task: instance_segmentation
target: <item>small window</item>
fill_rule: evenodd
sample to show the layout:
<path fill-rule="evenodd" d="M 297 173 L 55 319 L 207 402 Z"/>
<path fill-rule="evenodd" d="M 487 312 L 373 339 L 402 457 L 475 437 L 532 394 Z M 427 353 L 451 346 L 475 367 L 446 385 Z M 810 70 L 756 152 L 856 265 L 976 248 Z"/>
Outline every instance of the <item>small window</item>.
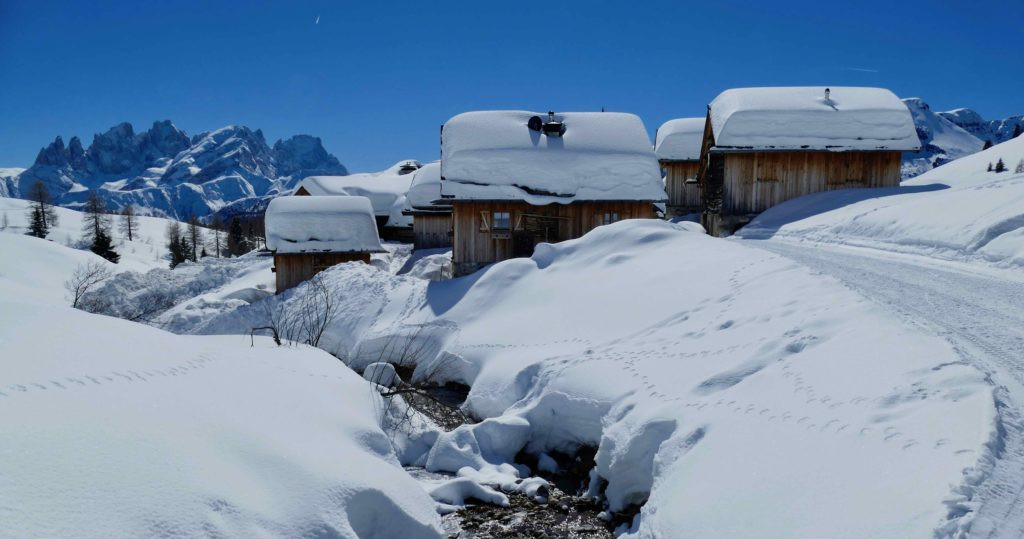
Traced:
<path fill-rule="evenodd" d="M 610 224 L 616 222 L 620 220 L 618 212 L 604 212 L 602 219 L 602 225 Z"/>
<path fill-rule="evenodd" d="M 499 211 L 495 211 L 493 214 L 493 229 L 498 230 L 509 230 L 511 227 L 511 223 L 510 212 L 505 211 L 503 212 Z"/>

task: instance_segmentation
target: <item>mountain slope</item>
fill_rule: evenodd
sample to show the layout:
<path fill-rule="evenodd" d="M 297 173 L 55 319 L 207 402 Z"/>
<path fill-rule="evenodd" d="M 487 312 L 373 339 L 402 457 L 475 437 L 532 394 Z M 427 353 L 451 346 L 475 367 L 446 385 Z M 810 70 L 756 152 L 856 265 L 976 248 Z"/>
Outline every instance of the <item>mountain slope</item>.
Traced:
<path fill-rule="evenodd" d="M 902 174 L 904 178 L 914 177 L 944 163 L 975 153 L 983 148 L 984 142 L 938 113 L 933 112 L 928 104 L 919 98 L 902 99 L 912 114 L 921 144 L 921 150 L 917 152 L 904 152 Z"/>
<path fill-rule="evenodd" d="M 16 182 L 5 181 L 8 192 L 26 198 L 35 182 L 42 182 L 60 206 L 79 208 L 92 192 L 98 192 L 114 210 L 132 203 L 147 213 L 184 219 L 192 215 L 203 216 L 232 207 L 235 214 L 259 205 L 267 198 L 290 189 L 303 177 L 314 174 L 347 174 L 345 167 L 324 149 L 319 138 L 301 134 L 268 146 L 261 130 L 240 126 L 229 126 L 190 138 L 168 120 L 155 122 L 149 130 L 136 134 L 130 123 L 122 123 L 95 137 L 87 149 L 77 137 L 72 137 L 66 146 L 60 136 L 40 151 L 33 166 L 21 173 Z"/>

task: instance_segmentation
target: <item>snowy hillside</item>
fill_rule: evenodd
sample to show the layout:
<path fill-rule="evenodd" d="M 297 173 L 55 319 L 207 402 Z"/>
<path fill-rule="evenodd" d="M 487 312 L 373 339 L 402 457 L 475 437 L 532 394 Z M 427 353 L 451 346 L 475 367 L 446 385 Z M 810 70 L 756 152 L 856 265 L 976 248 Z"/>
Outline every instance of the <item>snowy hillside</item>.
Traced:
<path fill-rule="evenodd" d="M 844 190 L 815 194 L 788 201 L 765 212 L 736 234 L 739 238 L 770 238 L 843 244 L 922 254 L 957 260 L 980 260 L 1002 266 L 1024 267 L 1024 173 L 1014 172 L 1024 158 L 1024 137 L 1020 137 L 942 166 L 903 183 L 901 188 Z M 997 163 L 1001 158 L 1009 169 L 1001 173 L 987 171 L 989 165 Z"/>
<path fill-rule="evenodd" d="M 919 98 L 909 98 L 902 100 L 911 112 L 921 144 L 921 150 L 916 152 L 904 152 L 901 174 L 903 178 L 914 177 L 942 164 L 982 150 L 984 142 L 947 119 L 942 114 L 933 112 L 928 104 Z"/>
<path fill-rule="evenodd" d="M 362 265 L 340 265 L 324 273 L 328 285 L 346 302 L 320 345 L 358 368 L 380 358 L 403 334 L 424 342 L 415 377 L 434 373 L 472 386 L 466 409 L 490 420 L 447 433 L 425 432 L 402 447 L 403 462 L 510 489 L 532 470 L 507 466 L 520 448 L 544 461 L 549 453 L 572 453 L 584 445 L 598 448 L 591 492 L 603 491 L 611 512 L 642 504 L 640 515 L 620 529 L 641 537 L 677 537 L 681 529 L 696 537 L 930 537 L 936 529 L 957 530 L 960 517 L 970 518 L 971 485 L 984 478 L 994 419 L 992 389 L 978 371 L 959 362 L 946 341 L 910 328 L 847 289 L 788 260 L 660 221 L 631 220 L 601 227 L 581 239 L 539 247 L 533 258 L 508 260 L 466 278 L 437 282 L 390 275 Z M 198 330 L 213 333 L 239 333 L 258 322 L 267 308 L 255 305 L 215 317 Z M 269 299 L 287 309 L 300 309 L 297 297 Z"/>
<path fill-rule="evenodd" d="M 344 166 L 324 149 L 319 138 L 301 134 L 268 146 L 261 131 L 241 126 L 229 126 L 190 138 L 169 121 L 158 121 L 147 131 L 136 134 L 131 124 L 122 123 L 95 137 L 86 149 L 77 137 L 72 137 L 66 147 L 61 136 L 40 151 L 34 164 L 20 175 L 15 183 L 8 180 L 8 190 L 26 198 L 34 183 L 41 180 L 60 206 L 79 207 L 93 190 L 98 192 L 114 210 L 131 203 L 148 213 L 185 219 L 192 215 L 205 216 L 213 212 L 236 214 L 263 208 L 268 197 L 292 188 L 303 177 L 313 174 L 347 174 Z"/>

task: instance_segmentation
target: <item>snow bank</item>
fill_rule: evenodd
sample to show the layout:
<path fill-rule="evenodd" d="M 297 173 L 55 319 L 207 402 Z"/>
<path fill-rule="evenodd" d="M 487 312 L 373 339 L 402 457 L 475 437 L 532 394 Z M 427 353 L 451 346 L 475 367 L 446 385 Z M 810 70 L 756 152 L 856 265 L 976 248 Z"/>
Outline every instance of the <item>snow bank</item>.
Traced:
<path fill-rule="evenodd" d="M 957 260 L 978 260 L 1002 266 L 1024 267 L 1024 174 L 1014 173 L 1016 167 L 1024 158 L 1024 137 L 1018 137 L 984 151 L 956 160 L 903 183 L 900 188 L 843 190 L 815 194 L 787 201 L 766 211 L 737 233 L 738 237 L 756 239 L 767 238 L 835 243 L 921 254 Z M 1009 170 L 1001 173 L 987 172 L 988 163 L 995 164 L 1001 158 Z"/>
<path fill-rule="evenodd" d="M 350 303 L 330 330 L 331 343 L 355 366 L 381 360 L 380 351 L 399 334 L 425 340 L 414 377 L 430 371 L 472 385 L 466 409 L 489 421 L 464 427 L 402 453 L 407 462 L 426 457 L 424 464 L 506 490 L 533 484 L 528 471 L 507 461 L 520 449 L 535 455 L 598 446 L 596 475 L 606 481 L 605 496 L 612 511 L 647 501 L 631 528 L 636 537 L 674 537 L 682 530 L 698 537 L 922 537 L 963 514 L 950 514 L 944 501 L 969 479 L 961 472 L 992 456 L 986 446 L 995 424 L 992 390 L 981 373 L 963 364 L 945 341 L 910 327 L 836 282 L 781 257 L 654 220 L 630 220 L 599 228 L 577 240 L 539 246 L 532 258 L 508 260 L 465 278 L 432 283 L 349 266 L 325 271 L 327 283 Z M 219 320 L 222 330 L 233 324 L 234 314 Z"/>
<path fill-rule="evenodd" d="M 825 96 L 826 87 L 776 87 L 731 89 L 721 93 L 710 103 L 710 116 L 716 149 L 814 150 L 886 150 L 909 151 L 916 150 L 921 147 L 910 112 L 902 101 L 888 89 L 856 87 L 831 87 L 829 97 Z"/>
<path fill-rule="evenodd" d="M 700 155 L 706 118 L 701 118 L 683 118 L 671 120 L 663 124 L 658 130 L 656 135 L 655 152 L 660 161 L 695 161 L 700 159 Z"/>
<path fill-rule="evenodd" d="M 421 166 L 417 160 L 403 160 L 382 171 L 370 173 L 360 173 L 343 176 L 311 176 L 302 180 L 297 188 L 304 188 L 310 195 L 319 196 L 329 195 L 340 196 L 360 196 L 368 198 L 372 205 L 374 214 L 379 217 L 390 217 L 396 202 L 408 192 L 414 176 L 414 171 Z"/>
<path fill-rule="evenodd" d="M 527 124 L 532 115 L 547 119 L 547 114 L 522 111 L 479 111 L 460 114 L 445 123 L 442 131 L 441 194 L 463 200 L 523 200 L 538 205 L 553 203 L 567 204 L 579 200 L 625 200 L 662 201 L 666 199 L 658 164 L 642 121 L 635 115 L 623 113 L 557 113 L 554 118 L 565 126 L 564 135 L 549 136 L 528 128 Z"/>
<path fill-rule="evenodd" d="M 43 273 L 32 287 L 5 276 L 0 276 L 0 337 L 4 361 L 0 362 L 0 420 L 4 433 L 0 441 L 0 537 L 300 537 L 439 537 L 441 531 L 433 500 L 401 468 L 385 433 L 380 429 L 371 386 L 327 353 L 306 347 L 280 348 L 261 338 L 252 349 L 247 338 L 178 336 L 137 324 L 73 310 L 35 293 L 52 279 Z M 0 236 L 6 246 L 31 241 L 36 248 L 18 252 L 26 270 L 54 262 L 54 245 L 39 239 Z M 71 256 L 59 263 L 68 270 L 79 252 L 67 249 Z"/>
<path fill-rule="evenodd" d="M 267 248 L 279 254 L 314 252 L 382 252 L 370 200 L 361 196 L 286 196 L 275 198 L 270 202 L 265 215 Z"/>

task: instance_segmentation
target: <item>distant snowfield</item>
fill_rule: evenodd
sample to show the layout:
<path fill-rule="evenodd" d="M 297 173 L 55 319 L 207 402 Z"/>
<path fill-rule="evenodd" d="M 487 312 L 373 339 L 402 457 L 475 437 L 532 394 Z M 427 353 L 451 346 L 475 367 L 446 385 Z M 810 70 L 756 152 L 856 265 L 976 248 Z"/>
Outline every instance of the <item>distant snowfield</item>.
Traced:
<path fill-rule="evenodd" d="M 581 239 L 539 247 L 533 258 L 505 261 L 467 278 L 438 282 L 390 275 L 366 266 L 344 265 L 328 270 L 324 276 L 340 297 L 349 298 L 321 346 L 359 367 L 373 361 L 396 333 L 429 340 L 431 352 L 419 358 L 421 375 L 442 363 L 445 377 L 470 383 L 469 410 L 492 420 L 447 434 L 427 433 L 401 450 L 403 462 L 497 484 L 519 473 L 500 466 L 521 448 L 534 453 L 573 451 L 583 444 L 599 447 L 596 473 L 607 482 L 606 498 L 613 512 L 647 501 L 631 528 L 618 530 L 640 537 L 926 537 L 938 530 L 957 530 L 960 518 L 970 519 L 969 490 L 985 477 L 995 418 L 992 388 L 978 371 L 963 364 L 945 340 L 913 329 L 829 278 L 819 276 L 787 259 L 657 221 L 627 221 L 597 229 Z M 216 333 L 241 331 L 260 317 L 255 305 L 210 320 L 199 331 Z"/>
<path fill-rule="evenodd" d="M 903 183 L 900 188 L 841 190 L 815 194 L 791 200 L 766 211 L 737 233 L 737 237 L 749 239 L 774 239 L 850 245 L 926 255 L 953 260 L 980 261 L 1003 267 L 1024 268 L 1024 174 L 1013 172 L 1024 156 L 1024 137 L 1018 137 L 981 152 L 956 160 Z M 987 172 L 988 163 L 994 164 L 1001 158 L 1008 170 L 1001 173 Z"/>

